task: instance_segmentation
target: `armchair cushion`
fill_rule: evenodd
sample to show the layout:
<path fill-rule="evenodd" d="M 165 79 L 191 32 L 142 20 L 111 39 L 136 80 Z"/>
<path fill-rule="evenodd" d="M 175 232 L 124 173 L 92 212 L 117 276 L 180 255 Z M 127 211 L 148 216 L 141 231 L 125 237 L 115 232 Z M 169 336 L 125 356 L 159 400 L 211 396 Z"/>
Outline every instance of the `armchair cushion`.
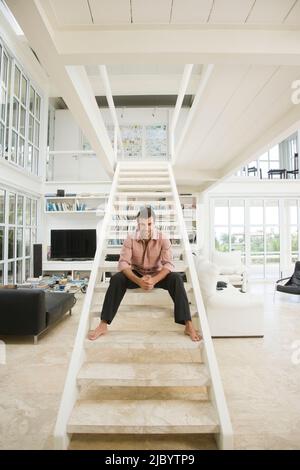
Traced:
<path fill-rule="evenodd" d="M 224 252 L 220 252 L 216 251 L 213 254 L 212 259 L 213 263 L 218 266 L 220 274 L 229 274 L 227 275 L 236 274 L 241 274 L 243 271 L 243 266 L 241 260 L 241 251 Z"/>
<path fill-rule="evenodd" d="M 195 264 L 199 282 L 204 304 L 206 305 L 207 302 L 210 297 L 215 294 L 216 290 L 217 279 L 218 273 L 218 268 L 214 264 L 207 261 L 202 258 L 203 257 L 194 256 Z"/>
<path fill-rule="evenodd" d="M 0 289 L 0 334 L 31 335 L 36 335 L 46 328 L 45 294 L 44 290 L 34 289 L 18 288 L 20 289 Z"/>

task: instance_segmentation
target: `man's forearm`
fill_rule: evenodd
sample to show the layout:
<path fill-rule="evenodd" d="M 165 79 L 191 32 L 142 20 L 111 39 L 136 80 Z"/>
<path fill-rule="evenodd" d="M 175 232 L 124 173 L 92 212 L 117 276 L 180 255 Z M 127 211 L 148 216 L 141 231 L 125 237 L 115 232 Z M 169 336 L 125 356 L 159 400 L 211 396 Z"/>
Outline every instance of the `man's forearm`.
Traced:
<path fill-rule="evenodd" d="M 122 270 L 123 274 L 130 280 L 135 283 L 139 285 L 139 283 L 140 277 L 139 277 L 136 275 L 134 273 L 131 268 L 127 268 L 127 269 Z"/>
<path fill-rule="evenodd" d="M 152 279 L 155 284 L 159 282 L 161 280 L 165 278 L 170 272 L 170 270 L 166 268 L 162 268 L 156 275 L 152 277 Z"/>

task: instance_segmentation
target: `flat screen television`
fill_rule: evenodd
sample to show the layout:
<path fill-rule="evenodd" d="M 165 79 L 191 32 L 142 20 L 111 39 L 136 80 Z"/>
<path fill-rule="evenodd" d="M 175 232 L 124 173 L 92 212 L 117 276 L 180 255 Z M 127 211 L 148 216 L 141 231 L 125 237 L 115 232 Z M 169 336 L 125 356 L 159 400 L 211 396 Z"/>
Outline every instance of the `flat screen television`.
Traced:
<path fill-rule="evenodd" d="M 51 259 L 66 259 L 79 260 L 94 259 L 96 248 L 96 229 L 66 229 L 64 230 L 51 230 Z"/>

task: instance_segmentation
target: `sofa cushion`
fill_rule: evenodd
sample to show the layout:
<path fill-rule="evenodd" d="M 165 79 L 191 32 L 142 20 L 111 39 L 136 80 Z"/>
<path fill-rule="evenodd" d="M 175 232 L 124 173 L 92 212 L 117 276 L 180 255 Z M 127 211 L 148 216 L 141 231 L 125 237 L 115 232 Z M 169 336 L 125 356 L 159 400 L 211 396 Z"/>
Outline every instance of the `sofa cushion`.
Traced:
<path fill-rule="evenodd" d="M 47 292 L 45 296 L 46 306 L 46 322 L 47 326 L 48 326 L 54 323 L 67 312 L 72 308 L 76 300 L 73 294 L 66 293 L 62 292 Z"/>
<path fill-rule="evenodd" d="M 203 299 L 204 304 L 206 305 L 209 297 L 216 293 L 216 288 L 218 272 L 218 269 L 216 265 L 207 261 L 200 257 L 194 256 L 194 259 L 200 287 Z"/>
<path fill-rule="evenodd" d="M 216 251 L 213 254 L 212 259 L 213 263 L 217 265 L 219 269 L 219 274 L 229 274 L 227 275 L 241 273 L 243 267 L 241 261 L 241 251 L 224 252 L 220 252 Z"/>

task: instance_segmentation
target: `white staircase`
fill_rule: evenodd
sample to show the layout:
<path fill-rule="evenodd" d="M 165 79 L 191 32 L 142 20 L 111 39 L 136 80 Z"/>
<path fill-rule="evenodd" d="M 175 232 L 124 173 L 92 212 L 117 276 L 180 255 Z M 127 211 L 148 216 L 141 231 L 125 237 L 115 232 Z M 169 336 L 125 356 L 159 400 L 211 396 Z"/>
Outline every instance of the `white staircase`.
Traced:
<path fill-rule="evenodd" d="M 98 231 L 97 249 L 78 329 L 54 432 L 56 449 L 76 448 L 74 441 L 78 443 L 83 435 L 88 448 L 93 448 L 86 436 L 123 435 L 125 440 L 127 435 L 186 435 L 187 440 L 192 435 L 210 435 L 215 437 L 219 448 L 230 449 L 233 445 L 232 429 L 195 269 L 171 164 L 163 162 L 120 162 L 117 166 L 104 219 Z M 135 215 L 142 204 L 151 204 L 157 215 L 157 226 L 168 235 L 172 243 L 176 271 L 185 273 L 187 280 L 185 287 L 189 299 L 194 324 L 202 332 L 203 342 L 193 342 L 183 332 L 183 326 L 174 323 L 172 302 L 166 290 L 158 289 L 146 292 L 141 289 L 128 290 L 107 334 L 94 341 L 87 340 L 87 331 L 98 323 L 103 300 L 108 284 L 105 272 L 117 272 L 117 262 L 105 261 L 106 255 L 119 253 L 122 242 L 130 231 L 136 229 Z M 119 242 L 114 244 L 117 237 Z"/>

